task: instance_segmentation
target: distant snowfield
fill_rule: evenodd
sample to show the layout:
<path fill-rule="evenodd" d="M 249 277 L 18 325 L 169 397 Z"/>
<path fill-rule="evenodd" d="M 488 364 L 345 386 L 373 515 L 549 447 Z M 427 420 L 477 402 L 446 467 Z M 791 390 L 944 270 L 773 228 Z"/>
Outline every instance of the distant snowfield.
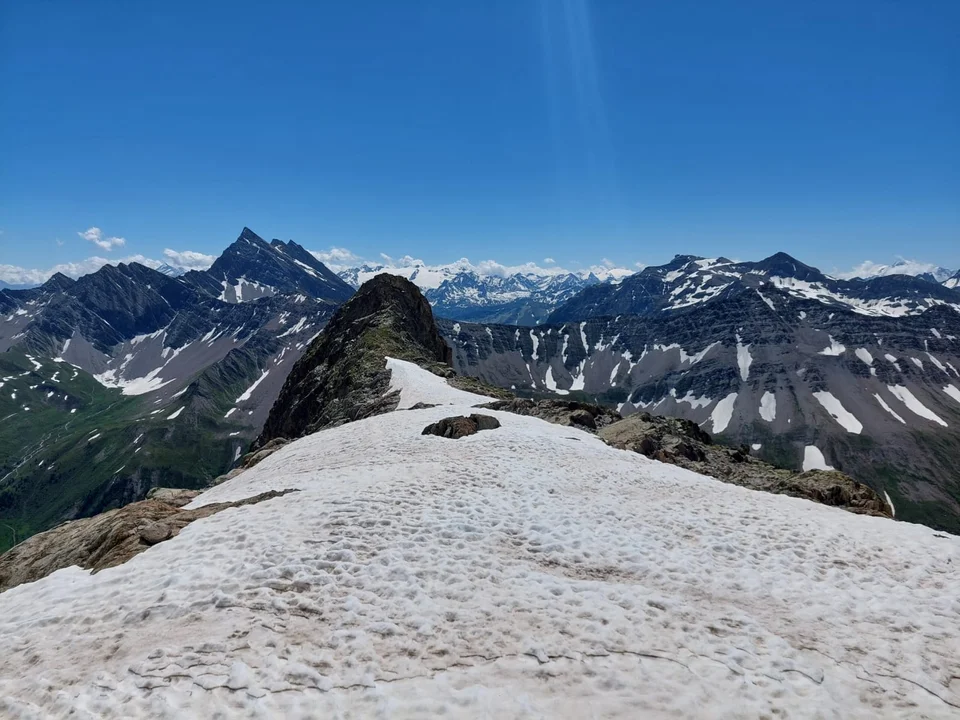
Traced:
<path fill-rule="evenodd" d="M 471 403 L 390 413 L 307 436 L 195 500 L 195 506 L 247 497 L 273 489 L 300 488 L 299 492 L 203 519 L 125 564 L 92 576 L 74 567 L 0 595 L 0 717 L 155 718 L 270 717 L 545 717 L 549 718 L 726 717 L 956 717 L 960 698 L 960 539 L 921 526 L 856 515 L 794 498 L 749 491 L 607 446 L 586 432 L 497 411 L 502 427 L 455 441 L 421 434 L 423 426 L 448 415 L 472 412 Z M 403 401 L 444 402 L 450 388 L 442 380 L 389 361 Z"/>

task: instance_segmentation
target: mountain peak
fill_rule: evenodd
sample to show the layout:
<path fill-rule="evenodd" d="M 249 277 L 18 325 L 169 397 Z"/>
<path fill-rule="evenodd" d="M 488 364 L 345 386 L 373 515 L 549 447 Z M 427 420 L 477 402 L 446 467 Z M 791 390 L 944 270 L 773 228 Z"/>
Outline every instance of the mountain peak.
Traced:
<path fill-rule="evenodd" d="M 76 281 L 60 272 L 56 272 L 42 285 L 43 289 L 51 291 L 63 291 L 68 289 L 74 285 Z"/>
<path fill-rule="evenodd" d="M 756 263 L 753 268 L 774 276 L 787 277 L 808 282 L 824 282 L 827 278 L 817 269 L 801 262 L 787 253 L 780 251 Z"/>
<path fill-rule="evenodd" d="M 249 228 L 245 226 L 238 237 L 238 241 L 256 242 L 265 244 L 265 240 L 262 238 Z"/>

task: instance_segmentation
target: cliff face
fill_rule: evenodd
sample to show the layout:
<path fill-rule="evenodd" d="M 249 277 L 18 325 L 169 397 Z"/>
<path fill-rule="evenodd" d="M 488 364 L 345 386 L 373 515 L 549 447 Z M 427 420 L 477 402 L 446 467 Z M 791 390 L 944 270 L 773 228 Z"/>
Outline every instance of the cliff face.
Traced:
<path fill-rule="evenodd" d="M 415 285 L 406 279 L 389 275 L 379 275 L 364 284 L 350 300 L 342 306 L 292 369 L 254 447 L 260 447 L 277 437 L 295 438 L 329 427 L 393 410 L 398 402 L 398 394 L 390 391 L 390 371 L 386 369 L 385 357 L 392 357 L 414 362 L 440 375 L 451 375 L 451 351 L 437 329 L 430 305 Z"/>

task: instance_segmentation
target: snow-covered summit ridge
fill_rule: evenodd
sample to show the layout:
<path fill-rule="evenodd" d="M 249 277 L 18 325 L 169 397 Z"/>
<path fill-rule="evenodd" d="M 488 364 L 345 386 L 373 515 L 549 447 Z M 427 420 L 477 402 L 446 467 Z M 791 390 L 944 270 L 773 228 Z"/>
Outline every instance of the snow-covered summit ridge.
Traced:
<path fill-rule="evenodd" d="M 299 488 L 298 492 L 196 521 L 178 536 L 95 576 L 72 567 L 0 595 L 0 712 L 6 717 L 154 717 L 386 715 L 392 717 L 635 717 L 639 707 L 649 716 L 952 717 L 960 703 L 955 679 L 960 673 L 960 540 L 919 526 L 860 516 L 797 499 L 752 492 L 607 446 L 592 435 L 529 417 L 491 411 L 503 427 L 455 441 L 419 434 L 426 424 L 473 407 L 448 406 L 398 411 L 322 431 L 292 443 L 261 463 L 198 497 L 193 506 L 248 497 L 273 489 Z M 411 376 L 400 384 L 436 400 L 442 378 Z"/>

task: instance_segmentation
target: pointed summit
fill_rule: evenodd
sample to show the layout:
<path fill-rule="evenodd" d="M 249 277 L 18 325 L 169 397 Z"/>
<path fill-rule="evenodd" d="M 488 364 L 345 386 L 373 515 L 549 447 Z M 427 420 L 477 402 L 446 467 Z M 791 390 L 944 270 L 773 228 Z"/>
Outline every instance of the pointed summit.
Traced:
<path fill-rule="evenodd" d="M 301 294 L 335 303 L 344 302 L 353 292 L 352 288 L 302 247 L 291 241 L 287 243 L 277 240 L 268 243 L 248 227 L 244 227 L 237 240 L 229 246 L 205 273 L 215 283 L 203 282 L 196 278 L 190 278 L 194 283 L 219 292 L 219 299 L 230 303 L 246 302 L 279 294 Z"/>

